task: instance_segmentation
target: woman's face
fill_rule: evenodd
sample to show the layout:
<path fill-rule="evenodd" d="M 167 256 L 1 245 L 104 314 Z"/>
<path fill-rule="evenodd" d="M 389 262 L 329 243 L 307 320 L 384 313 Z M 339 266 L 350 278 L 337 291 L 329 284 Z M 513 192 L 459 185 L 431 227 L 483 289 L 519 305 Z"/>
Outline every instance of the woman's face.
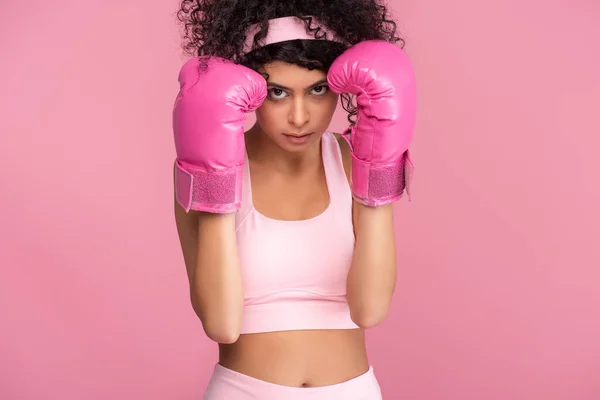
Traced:
<path fill-rule="evenodd" d="M 318 70 L 310 70 L 291 64 L 277 61 L 264 65 L 264 71 L 268 76 L 267 84 L 268 92 L 266 99 L 256 111 L 257 122 L 262 131 L 266 135 L 282 149 L 292 152 L 300 152 L 318 142 L 320 138 L 330 125 L 339 97 L 328 88 L 326 72 Z"/>

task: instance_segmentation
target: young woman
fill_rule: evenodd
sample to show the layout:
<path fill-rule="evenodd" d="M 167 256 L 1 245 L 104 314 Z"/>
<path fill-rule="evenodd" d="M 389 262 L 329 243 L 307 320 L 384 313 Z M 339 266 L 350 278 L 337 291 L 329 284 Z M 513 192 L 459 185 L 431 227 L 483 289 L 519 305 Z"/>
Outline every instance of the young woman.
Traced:
<path fill-rule="evenodd" d="M 176 221 L 190 285 L 191 302 L 208 337 L 219 344 L 219 357 L 204 399 L 278 399 L 381 399 L 380 389 L 366 353 L 364 330 L 382 322 L 388 311 L 396 280 L 396 258 L 391 204 L 404 194 L 412 168 L 408 148 L 412 139 L 415 114 L 415 77 L 385 7 L 374 0 L 183 0 L 178 17 L 185 23 L 185 47 L 196 55 L 185 63 L 179 75 L 180 91 L 175 103 L 173 121 L 177 158 L 174 169 Z M 327 132 L 340 94 L 352 127 L 342 135 Z M 244 133 L 246 113 L 256 111 L 256 124 Z"/>

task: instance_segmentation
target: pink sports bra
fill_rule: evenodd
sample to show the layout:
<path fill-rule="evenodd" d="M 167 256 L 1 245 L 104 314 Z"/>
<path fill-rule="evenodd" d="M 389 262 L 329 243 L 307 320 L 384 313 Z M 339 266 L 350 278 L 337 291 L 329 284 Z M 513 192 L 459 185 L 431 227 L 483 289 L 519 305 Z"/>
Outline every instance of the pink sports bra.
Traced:
<path fill-rule="evenodd" d="M 339 144 L 332 133 L 326 132 L 321 139 L 322 155 L 330 199 L 330 203 L 324 212 L 310 219 L 297 221 L 282 221 L 269 218 L 261 214 L 253 207 L 250 176 L 247 156 L 243 176 L 242 206 L 236 215 L 236 234 L 245 295 L 241 334 L 290 330 L 327 329 L 351 329 L 359 327 L 351 320 L 346 297 L 346 279 L 353 255 L 354 241 L 352 218 L 352 196 L 344 170 Z"/>

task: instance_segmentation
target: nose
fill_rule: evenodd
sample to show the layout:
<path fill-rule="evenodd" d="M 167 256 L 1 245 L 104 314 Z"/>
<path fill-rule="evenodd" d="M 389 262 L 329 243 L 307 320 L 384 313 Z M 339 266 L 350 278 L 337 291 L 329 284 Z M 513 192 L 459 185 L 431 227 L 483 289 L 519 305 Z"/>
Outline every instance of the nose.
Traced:
<path fill-rule="evenodd" d="M 288 119 L 289 123 L 297 127 L 301 127 L 305 125 L 310 119 L 310 114 L 305 101 L 303 98 L 295 98 L 292 104 L 289 114 Z"/>

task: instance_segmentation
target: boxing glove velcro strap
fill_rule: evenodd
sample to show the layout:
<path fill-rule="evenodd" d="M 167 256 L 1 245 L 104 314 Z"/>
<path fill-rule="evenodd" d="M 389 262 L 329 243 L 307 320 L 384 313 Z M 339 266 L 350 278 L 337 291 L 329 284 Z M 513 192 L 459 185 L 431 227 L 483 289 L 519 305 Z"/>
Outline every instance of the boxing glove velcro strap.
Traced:
<path fill-rule="evenodd" d="M 380 206 L 394 202 L 401 198 L 405 190 L 408 196 L 409 201 L 411 201 L 410 186 L 414 169 L 414 165 L 411 160 L 409 150 L 406 150 L 398 162 L 384 165 L 378 165 L 358 159 L 353 153 L 352 156 L 352 192 L 356 200 L 365 205 L 375 207 Z"/>
<path fill-rule="evenodd" d="M 176 201 L 188 212 L 192 210 L 223 214 L 235 212 L 240 208 L 241 202 L 241 185 L 243 170 L 243 166 L 238 166 L 220 170 L 205 170 L 179 160 L 176 160 L 175 183 Z"/>

